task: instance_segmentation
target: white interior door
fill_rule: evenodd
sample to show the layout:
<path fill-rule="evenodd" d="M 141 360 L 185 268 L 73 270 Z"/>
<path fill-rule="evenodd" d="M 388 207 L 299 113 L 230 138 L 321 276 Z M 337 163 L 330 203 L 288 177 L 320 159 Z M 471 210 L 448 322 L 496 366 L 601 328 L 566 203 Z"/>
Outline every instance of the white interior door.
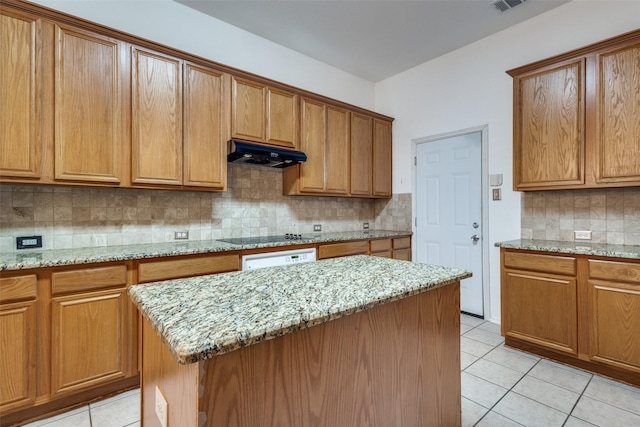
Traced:
<path fill-rule="evenodd" d="M 482 135 L 480 131 L 417 144 L 416 175 L 416 222 L 417 262 L 463 268 L 473 271 L 473 277 L 461 281 L 461 310 L 476 315 L 483 316 L 482 257 Z"/>

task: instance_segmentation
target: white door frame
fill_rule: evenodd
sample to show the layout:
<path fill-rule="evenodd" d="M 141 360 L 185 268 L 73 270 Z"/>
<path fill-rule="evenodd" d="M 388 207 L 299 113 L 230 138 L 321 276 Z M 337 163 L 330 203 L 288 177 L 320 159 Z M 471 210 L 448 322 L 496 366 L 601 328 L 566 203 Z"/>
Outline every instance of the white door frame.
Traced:
<path fill-rule="evenodd" d="M 450 132 L 420 138 L 412 139 L 412 155 L 413 159 L 412 188 L 412 211 L 414 215 L 414 221 L 412 221 L 412 230 L 415 236 L 417 232 L 416 226 L 417 216 L 417 170 L 416 161 L 418 144 L 426 143 L 448 138 L 479 132 L 481 133 L 481 186 L 482 190 L 481 199 L 481 209 L 482 215 L 481 220 L 482 240 L 482 267 L 483 271 L 482 276 L 483 311 L 485 320 L 490 312 L 489 249 L 489 220 L 488 209 L 489 205 L 488 154 L 488 125 L 483 125 Z M 417 259 L 417 244 L 412 245 L 412 259 Z"/>

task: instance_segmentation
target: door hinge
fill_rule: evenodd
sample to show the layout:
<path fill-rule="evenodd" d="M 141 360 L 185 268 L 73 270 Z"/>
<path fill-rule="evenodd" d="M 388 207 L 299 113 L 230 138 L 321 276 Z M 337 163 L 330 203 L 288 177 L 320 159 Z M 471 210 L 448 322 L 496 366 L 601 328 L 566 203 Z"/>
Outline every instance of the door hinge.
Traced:
<path fill-rule="evenodd" d="M 417 228 L 417 217 L 414 218 L 414 223 Z"/>
<path fill-rule="evenodd" d="M 414 157 L 414 165 L 417 166 L 417 157 Z"/>

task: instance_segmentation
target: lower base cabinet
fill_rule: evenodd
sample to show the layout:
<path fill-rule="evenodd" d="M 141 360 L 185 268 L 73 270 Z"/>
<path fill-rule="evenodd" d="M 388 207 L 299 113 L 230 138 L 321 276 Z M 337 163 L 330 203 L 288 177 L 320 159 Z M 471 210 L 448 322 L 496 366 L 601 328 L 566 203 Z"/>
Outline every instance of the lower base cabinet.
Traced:
<path fill-rule="evenodd" d="M 585 255 L 562 255 L 501 248 L 501 293 L 502 331 L 507 345 L 518 348 L 636 385 L 640 386 L 640 341 L 638 333 L 640 329 L 640 260 L 621 261 L 613 258 L 590 257 Z"/>

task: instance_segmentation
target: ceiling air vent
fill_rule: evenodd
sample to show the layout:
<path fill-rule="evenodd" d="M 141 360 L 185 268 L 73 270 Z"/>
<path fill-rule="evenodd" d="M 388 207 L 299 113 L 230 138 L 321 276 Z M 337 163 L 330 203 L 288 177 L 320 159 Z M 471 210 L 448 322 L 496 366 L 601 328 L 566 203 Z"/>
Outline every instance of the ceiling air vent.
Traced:
<path fill-rule="evenodd" d="M 527 0 L 495 0 L 490 3 L 495 7 L 495 8 L 502 12 L 504 12 L 525 2 Z"/>

